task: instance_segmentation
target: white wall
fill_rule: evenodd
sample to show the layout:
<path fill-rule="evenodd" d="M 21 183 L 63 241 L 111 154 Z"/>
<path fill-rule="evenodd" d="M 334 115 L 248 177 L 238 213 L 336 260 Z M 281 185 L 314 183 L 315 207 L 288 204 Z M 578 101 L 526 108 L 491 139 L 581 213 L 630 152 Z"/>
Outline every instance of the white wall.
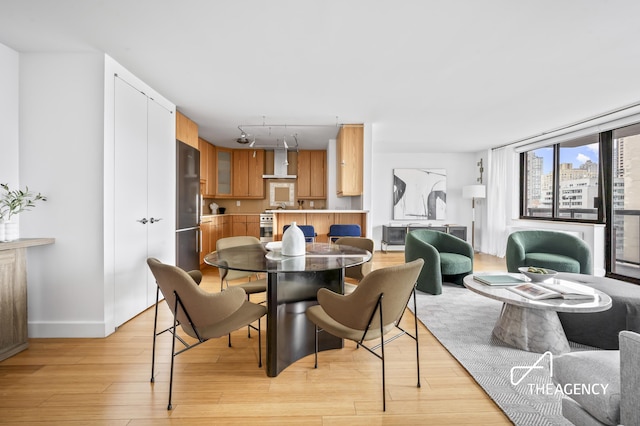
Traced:
<path fill-rule="evenodd" d="M 96 53 L 69 54 L 20 53 L 20 183 L 47 196 L 48 200 L 33 210 L 21 215 L 21 237 L 54 237 L 56 241 L 54 245 L 28 250 L 28 304 L 30 337 L 104 337 L 103 244 L 102 226 L 103 220 L 103 185 L 104 55 Z"/>
<path fill-rule="evenodd" d="M 8 183 L 12 188 L 16 188 L 19 184 L 18 158 L 19 145 L 19 54 L 15 51 L 1 44 L 0 45 L 0 153 L 0 183 Z"/>
<path fill-rule="evenodd" d="M 376 147 L 375 130 L 375 124 L 373 130 L 373 142 L 371 157 L 371 169 L 369 174 L 371 193 L 371 207 L 370 220 L 372 228 L 372 237 L 376 244 L 376 249 L 380 249 L 380 243 L 382 235 L 382 225 L 387 225 L 391 222 L 398 223 L 428 223 L 433 225 L 452 224 L 467 226 L 467 240 L 471 242 L 471 226 L 472 214 L 471 199 L 462 199 L 462 186 L 473 184 L 478 176 L 475 153 L 391 153 L 387 147 Z M 447 197 L 446 220 L 438 221 L 393 221 L 393 172 L 394 168 L 432 168 L 445 169 L 447 173 Z"/>

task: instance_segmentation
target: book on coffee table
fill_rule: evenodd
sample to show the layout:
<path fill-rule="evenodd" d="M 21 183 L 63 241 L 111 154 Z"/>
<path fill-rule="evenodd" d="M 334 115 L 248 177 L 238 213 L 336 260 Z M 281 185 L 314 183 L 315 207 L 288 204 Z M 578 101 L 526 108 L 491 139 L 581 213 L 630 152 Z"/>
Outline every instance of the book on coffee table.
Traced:
<path fill-rule="evenodd" d="M 492 286 L 512 286 L 524 283 L 526 282 L 523 279 L 517 278 L 507 274 L 482 274 L 478 275 L 474 274 L 474 279 L 484 284 Z"/>
<path fill-rule="evenodd" d="M 550 299 L 559 298 L 569 300 L 590 299 L 594 299 L 594 293 L 589 291 L 589 289 L 581 290 L 566 285 L 560 284 L 536 283 L 527 282 L 527 283 L 507 288 L 510 290 L 520 295 L 528 298 L 534 300 Z"/>

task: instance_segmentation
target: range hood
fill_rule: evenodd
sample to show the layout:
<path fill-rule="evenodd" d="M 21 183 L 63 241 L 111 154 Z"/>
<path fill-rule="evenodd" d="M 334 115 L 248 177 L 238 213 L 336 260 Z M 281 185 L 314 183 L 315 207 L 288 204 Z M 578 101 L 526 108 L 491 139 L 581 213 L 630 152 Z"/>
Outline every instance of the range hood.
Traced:
<path fill-rule="evenodd" d="M 289 152 L 285 149 L 274 149 L 274 162 L 273 167 L 274 173 L 271 175 L 263 175 L 262 177 L 265 179 L 295 179 L 298 177 L 295 175 L 289 175 L 288 172 L 287 153 Z"/>

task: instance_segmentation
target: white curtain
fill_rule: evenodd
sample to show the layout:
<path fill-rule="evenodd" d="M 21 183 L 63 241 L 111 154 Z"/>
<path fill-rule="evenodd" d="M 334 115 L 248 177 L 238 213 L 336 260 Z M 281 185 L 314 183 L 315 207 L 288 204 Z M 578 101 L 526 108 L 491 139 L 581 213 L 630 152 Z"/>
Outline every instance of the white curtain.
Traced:
<path fill-rule="evenodd" d="M 504 257 L 506 250 L 506 242 L 508 235 L 508 225 L 512 218 L 513 193 L 517 194 L 519 182 L 519 178 L 514 171 L 514 150 L 510 147 L 504 147 L 488 151 L 488 183 L 486 205 L 487 219 L 484 225 L 486 230 L 485 247 L 481 247 L 483 252 L 500 257 Z"/>

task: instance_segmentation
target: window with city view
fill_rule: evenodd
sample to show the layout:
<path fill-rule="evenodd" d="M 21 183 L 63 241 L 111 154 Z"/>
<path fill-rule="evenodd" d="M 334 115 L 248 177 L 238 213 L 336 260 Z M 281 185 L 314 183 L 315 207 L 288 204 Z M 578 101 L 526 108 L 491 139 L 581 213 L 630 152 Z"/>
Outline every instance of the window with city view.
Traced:
<path fill-rule="evenodd" d="M 611 272 L 621 275 L 640 278 L 640 252 L 639 248 L 640 234 L 640 168 L 636 166 L 640 163 L 640 124 L 613 130 L 613 155 L 612 160 L 613 176 L 612 180 L 613 212 L 612 218 L 613 224 L 611 249 L 612 253 Z"/>
<path fill-rule="evenodd" d="M 527 218 L 574 221 L 592 223 L 605 223 L 608 238 L 605 243 L 607 251 L 606 275 L 635 282 L 640 281 L 640 166 L 640 123 L 629 126 L 526 151 L 521 154 L 522 179 L 521 184 L 521 216 Z M 599 192 L 599 188 L 603 181 L 607 185 Z"/>
<path fill-rule="evenodd" d="M 525 161 L 525 183 L 526 197 L 523 197 L 523 217 L 557 218 L 574 220 L 593 221 L 598 219 L 599 200 L 598 202 L 599 144 L 598 135 L 597 134 L 536 149 L 524 153 Z"/>

